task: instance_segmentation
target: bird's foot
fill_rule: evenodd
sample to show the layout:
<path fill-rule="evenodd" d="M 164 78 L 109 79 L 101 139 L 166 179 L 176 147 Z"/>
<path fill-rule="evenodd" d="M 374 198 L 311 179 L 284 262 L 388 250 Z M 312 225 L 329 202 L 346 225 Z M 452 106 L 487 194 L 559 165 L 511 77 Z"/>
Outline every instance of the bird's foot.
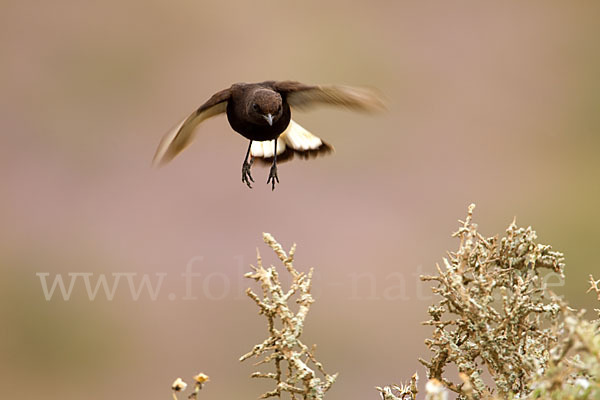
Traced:
<path fill-rule="evenodd" d="M 251 175 L 251 172 L 250 172 L 253 161 L 251 157 L 250 162 L 244 161 L 242 168 L 242 182 L 246 184 L 249 188 L 252 188 L 251 183 L 251 182 L 255 182 Z"/>
<path fill-rule="evenodd" d="M 267 183 L 272 183 L 272 190 L 276 189 L 275 188 L 275 184 L 276 182 L 279 183 L 279 179 L 277 173 L 277 166 L 275 165 L 273 165 L 270 170 L 269 177 Z"/>

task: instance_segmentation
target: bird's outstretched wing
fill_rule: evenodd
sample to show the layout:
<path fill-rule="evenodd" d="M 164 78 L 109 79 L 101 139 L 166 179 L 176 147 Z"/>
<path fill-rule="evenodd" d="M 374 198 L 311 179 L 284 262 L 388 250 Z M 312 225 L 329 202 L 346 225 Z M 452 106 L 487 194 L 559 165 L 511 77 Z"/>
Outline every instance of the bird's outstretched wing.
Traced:
<path fill-rule="evenodd" d="M 339 106 L 343 106 L 351 109 L 363 111 L 377 111 L 385 109 L 385 104 L 379 95 L 372 90 L 365 88 L 361 88 L 337 85 L 308 85 L 298 82 L 290 81 L 269 82 L 275 90 L 285 95 L 290 106 L 295 108 L 304 109 L 316 106 L 329 104 Z"/>
<path fill-rule="evenodd" d="M 178 124 L 162 138 L 157 149 L 153 159 L 153 165 L 163 165 L 171 160 L 186 147 L 190 144 L 194 136 L 194 128 L 203 121 L 226 111 L 227 103 L 231 94 L 230 88 L 218 92 L 191 114 Z"/>

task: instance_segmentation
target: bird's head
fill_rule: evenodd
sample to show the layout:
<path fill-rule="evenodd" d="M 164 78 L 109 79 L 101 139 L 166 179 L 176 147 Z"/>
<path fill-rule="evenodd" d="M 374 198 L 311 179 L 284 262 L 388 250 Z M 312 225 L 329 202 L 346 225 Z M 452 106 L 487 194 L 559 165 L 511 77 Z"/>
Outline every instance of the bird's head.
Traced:
<path fill-rule="evenodd" d="M 256 91 L 250 100 L 247 106 L 248 107 L 247 112 L 248 114 L 256 124 L 265 124 L 272 125 L 283 115 L 283 103 L 281 95 L 275 91 L 267 89 L 261 89 Z"/>

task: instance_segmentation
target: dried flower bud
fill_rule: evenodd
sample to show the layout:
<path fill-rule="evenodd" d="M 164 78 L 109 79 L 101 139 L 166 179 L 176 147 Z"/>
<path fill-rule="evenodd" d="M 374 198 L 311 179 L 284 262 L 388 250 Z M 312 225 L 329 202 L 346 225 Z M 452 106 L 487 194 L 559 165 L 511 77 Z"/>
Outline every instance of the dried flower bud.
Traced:
<path fill-rule="evenodd" d="M 431 400 L 448 400 L 448 393 L 444 386 L 441 382 L 436 379 L 430 379 L 427 383 L 425 388 L 426 390 L 426 399 Z"/>
<path fill-rule="evenodd" d="M 187 386 L 187 382 L 186 384 L 181 378 L 177 378 L 173 383 L 172 386 L 172 390 L 176 392 L 180 392 L 185 390 Z"/>
<path fill-rule="evenodd" d="M 193 377 L 193 378 L 197 383 L 202 384 L 209 381 L 209 376 L 203 373 L 200 373 Z"/>

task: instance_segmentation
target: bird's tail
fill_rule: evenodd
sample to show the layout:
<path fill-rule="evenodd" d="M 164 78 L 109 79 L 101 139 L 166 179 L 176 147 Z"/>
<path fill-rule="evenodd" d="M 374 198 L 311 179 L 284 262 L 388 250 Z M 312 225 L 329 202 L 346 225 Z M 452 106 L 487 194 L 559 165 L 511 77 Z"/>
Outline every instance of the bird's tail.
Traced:
<path fill-rule="evenodd" d="M 294 121 L 292 119 L 285 131 L 281 134 L 277 140 L 277 161 L 280 162 L 290 160 L 295 156 L 306 159 L 328 154 L 334 151 L 334 147 L 308 131 Z M 274 141 L 253 141 L 251 148 L 251 155 L 255 160 L 267 163 L 272 163 L 274 152 Z"/>

